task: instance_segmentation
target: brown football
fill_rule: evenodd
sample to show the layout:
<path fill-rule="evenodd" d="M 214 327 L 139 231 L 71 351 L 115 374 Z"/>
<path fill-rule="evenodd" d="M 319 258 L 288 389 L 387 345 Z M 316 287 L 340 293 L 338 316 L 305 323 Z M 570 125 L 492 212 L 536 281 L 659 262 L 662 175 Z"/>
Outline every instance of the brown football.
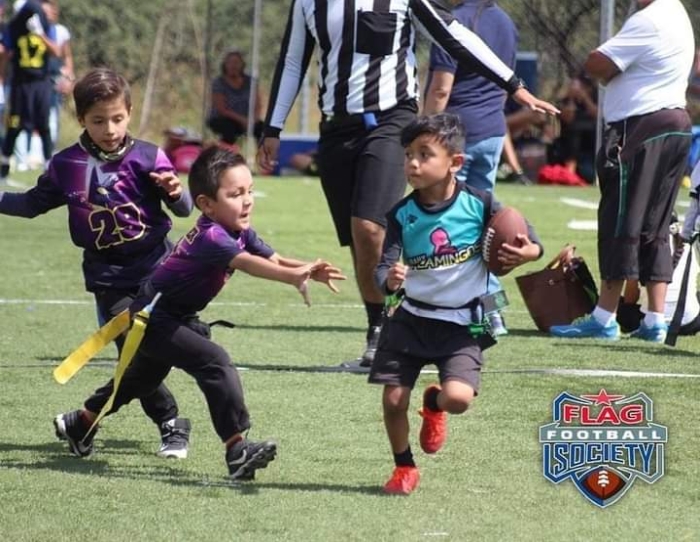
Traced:
<path fill-rule="evenodd" d="M 514 207 L 503 207 L 490 219 L 483 237 L 482 250 L 482 255 L 490 272 L 498 276 L 502 276 L 510 272 L 503 269 L 503 265 L 498 259 L 498 251 L 502 244 L 506 243 L 512 245 L 519 246 L 517 239 L 518 234 L 528 235 L 527 224 L 523 216 Z"/>

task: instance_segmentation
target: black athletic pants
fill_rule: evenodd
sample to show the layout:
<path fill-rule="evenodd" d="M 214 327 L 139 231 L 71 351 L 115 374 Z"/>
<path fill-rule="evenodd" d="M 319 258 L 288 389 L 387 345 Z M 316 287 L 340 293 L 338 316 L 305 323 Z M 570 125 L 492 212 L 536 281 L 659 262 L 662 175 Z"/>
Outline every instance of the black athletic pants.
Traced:
<path fill-rule="evenodd" d="M 140 397 L 141 406 L 148 417 L 155 423 L 159 425 L 178 416 L 178 407 L 174 397 L 167 387 L 162 382 L 148 394 Z M 101 322 L 106 322 L 130 306 L 133 302 L 138 290 L 106 290 L 95 292 L 95 296 L 99 318 Z M 113 392 L 113 380 L 111 379 L 106 384 L 95 391 L 85 402 L 85 408 L 98 414 Z M 124 344 L 124 336 L 120 336 L 115 341 L 119 354 Z"/>
<path fill-rule="evenodd" d="M 214 427 L 221 440 L 225 441 L 234 435 L 245 431 L 250 428 L 249 414 L 245 405 L 242 386 L 238 372 L 224 349 L 209 339 L 209 326 L 193 317 L 180 319 L 157 313 L 157 307 L 146 330 L 141 346 L 124 375 L 117 392 L 111 414 L 133 399 L 151 396 L 155 390 L 159 389 L 172 367 L 180 368 L 194 378 L 206 399 Z"/>

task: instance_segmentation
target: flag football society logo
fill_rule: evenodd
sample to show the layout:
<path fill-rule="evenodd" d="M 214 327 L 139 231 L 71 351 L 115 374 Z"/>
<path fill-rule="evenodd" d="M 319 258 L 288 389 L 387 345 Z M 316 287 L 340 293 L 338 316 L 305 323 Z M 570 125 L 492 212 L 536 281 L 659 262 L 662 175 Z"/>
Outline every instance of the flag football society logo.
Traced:
<path fill-rule="evenodd" d="M 570 478 L 580 492 L 592 503 L 602 508 L 617 502 L 639 478 L 650 484 L 655 482 L 664 475 L 664 448 L 667 441 L 667 427 L 652 422 L 653 418 L 653 402 L 647 395 L 641 392 L 631 396 L 609 394 L 602 388 L 598 394 L 576 396 L 564 391 L 553 400 L 553 422 L 540 427 L 539 438 L 543 448 L 543 473 L 546 478 L 556 484 Z"/>

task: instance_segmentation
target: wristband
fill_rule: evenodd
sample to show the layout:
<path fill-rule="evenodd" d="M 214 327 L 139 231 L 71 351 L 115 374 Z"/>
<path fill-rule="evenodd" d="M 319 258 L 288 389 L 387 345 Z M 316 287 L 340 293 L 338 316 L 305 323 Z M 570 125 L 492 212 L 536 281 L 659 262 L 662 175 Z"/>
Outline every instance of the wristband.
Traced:
<path fill-rule="evenodd" d="M 506 89 L 509 94 L 514 94 L 518 90 L 522 88 L 527 88 L 525 82 L 521 78 L 514 74 L 506 83 Z"/>

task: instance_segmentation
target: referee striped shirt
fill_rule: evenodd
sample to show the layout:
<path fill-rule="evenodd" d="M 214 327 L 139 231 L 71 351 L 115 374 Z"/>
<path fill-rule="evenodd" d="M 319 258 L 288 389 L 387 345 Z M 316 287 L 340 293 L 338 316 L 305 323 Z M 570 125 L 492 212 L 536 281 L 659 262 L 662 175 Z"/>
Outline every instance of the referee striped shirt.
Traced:
<path fill-rule="evenodd" d="M 293 0 L 273 80 L 266 122 L 266 136 L 279 136 L 300 88 L 314 49 L 318 46 L 319 84 L 319 107 L 325 115 L 336 116 L 389 110 L 402 102 L 418 100 L 419 94 L 415 51 L 416 28 L 459 61 L 511 92 L 517 88 L 513 71 L 498 58 L 478 36 L 459 23 L 452 14 L 448 4 L 439 0 Z"/>

